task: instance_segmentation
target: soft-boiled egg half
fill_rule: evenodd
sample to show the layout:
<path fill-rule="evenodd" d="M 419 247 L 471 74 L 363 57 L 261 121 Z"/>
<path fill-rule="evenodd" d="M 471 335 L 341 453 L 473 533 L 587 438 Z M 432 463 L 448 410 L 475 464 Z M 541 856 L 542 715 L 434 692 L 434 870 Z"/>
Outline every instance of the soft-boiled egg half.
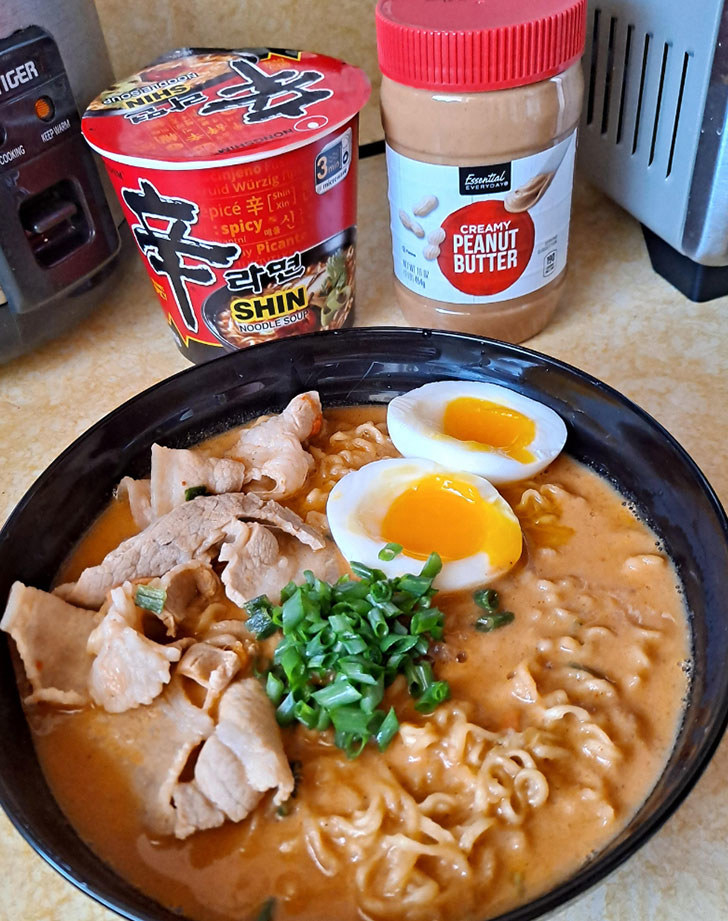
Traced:
<path fill-rule="evenodd" d="M 438 552 L 444 566 L 434 583 L 442 591 L 453 591 L 481 585 L 506 572 L 519 560 L 522 548 L 522 536 L 518 520 L 508 504 L 486 479 L 466 472 L 456 472 L 431 460 L 412 458 L 395 458 L 376 461 L 346 475 L 334 487 L 329 497 L 326 510 L 331 533 L 342 554 L 350 561 L 357 561 L 382 570 L 389 576 L 419 572 L 431 552 Z M 400 545 L 403 549 L 392 561 L 379 559 L 380 552 L 387 543 Z"/>
<path fill-rule="evenodd" d="M 496 485 L 522 480 L 539 472 L 555 459 L 564 446 L 567 432 L 563 420 L 550 408 L 515 391 L 491 383 L 472 381 L 441 381 L 427 384 L 393 399 L 388 407 L 387 422 L 390 438 L 402 456 L 434 459 L 451 469 L 467 471 L 483 476 Z"/>

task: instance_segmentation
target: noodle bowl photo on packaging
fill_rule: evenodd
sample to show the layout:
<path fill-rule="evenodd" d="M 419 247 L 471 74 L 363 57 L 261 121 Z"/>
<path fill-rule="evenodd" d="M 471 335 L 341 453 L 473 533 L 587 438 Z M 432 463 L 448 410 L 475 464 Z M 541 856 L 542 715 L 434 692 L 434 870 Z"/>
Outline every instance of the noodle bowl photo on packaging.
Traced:
<path fill-rule="evenodd" d="M 689 791 L 717 744 L 726 722 L 726 633 L 717 599 L 728 558 L 726 516 L 692 460 L 653 420 L 618 394 L 573 368 L 521 348 L 474 337 L 426 331 L 360 329 L 272 342 L 184 372 L 128 402 L 80 438 L 33 486 L 0 535 L 5 708 L 0 726 L 18 742 L 0 754 L 0 798 L 11 819 L 38 851 L 76 885 L 129 919 L 249 921 L 475 921 L 535 918 L 563 904 L 618 866 L 665 821 Z M 22 553 L 41 514 L 48 530 L 33 554 Z M 64 503 L 70 483 L 88 484 L 73 510 Z"/>

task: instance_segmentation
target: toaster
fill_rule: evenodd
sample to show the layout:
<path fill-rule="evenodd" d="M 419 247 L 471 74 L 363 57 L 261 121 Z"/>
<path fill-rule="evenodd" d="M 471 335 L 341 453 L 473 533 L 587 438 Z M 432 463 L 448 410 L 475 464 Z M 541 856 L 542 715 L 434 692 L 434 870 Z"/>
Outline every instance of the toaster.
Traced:
<path fill-rule="evenodd" d="M 728 293 L 728 134 L 724 131 L 728 109 L 728 16 L 723 0 L 704 0 L 690 7 L 674 0 L 589 0 L 585 62 L 586 92 L 580 136 L 579 162 L 582 174 L 640 221 L 654 269 L 694 301 L 706 300 Z"/>

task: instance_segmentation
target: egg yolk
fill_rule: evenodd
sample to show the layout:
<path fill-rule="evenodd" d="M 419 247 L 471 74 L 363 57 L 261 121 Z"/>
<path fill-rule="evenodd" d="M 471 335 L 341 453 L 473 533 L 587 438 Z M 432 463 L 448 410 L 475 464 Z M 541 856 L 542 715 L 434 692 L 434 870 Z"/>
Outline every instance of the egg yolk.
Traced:
<path fill-rule="evenodd" d="M 415 482 L 392 501 L 381 525 L 381 535 L 385 541 L 400 544 L 407 555 L 420 559 L 426 559 L 432 551 L 437 552 L 444 561 L 463 559 L 482 552 L 487 553 L 491 566 L 497 568 L 515 564 L 521 553 L 521 531 L 517 522 L 505 515 L 497 505 L 484 499 L 470 483 L 444 474 L 429 474 Z"/>
<path fill-rule="evenodd" d="M 526 449 L 535 437 L 535 424 L 532 419 L 509 407 L 493 402 L 472 397 L 459 397 L 449 402 L 446 407 L 443 420 L 443 430 L 446 435 L 468 443 L 474 449 L 495 451 L 523 464 L 535 461 L 534 455 Z"/>

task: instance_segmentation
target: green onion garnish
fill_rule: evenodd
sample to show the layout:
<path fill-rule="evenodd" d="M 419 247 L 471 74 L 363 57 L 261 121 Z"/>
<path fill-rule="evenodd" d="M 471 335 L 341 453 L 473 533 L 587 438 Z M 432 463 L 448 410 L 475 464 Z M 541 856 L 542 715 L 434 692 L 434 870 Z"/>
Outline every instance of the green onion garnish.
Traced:
<path fill-rule="evenodd" d="M 402 545 L 391 542 L 385 545 L 378 553 L 378 558 L 383 561 L 388 562 L 393 560 L 401 553 L 403 549 Z"/>
<path fill-rule="evenodd" d="M 473 599 L 477 605 L 490 612 L 497 611 L 500 603 L 498 593 L 493 589 L 485 589 L 474 592 Z"/>
<path fill-rule="evenodd" d="M 481 589 L 473 593 L 473 601 L 486 612 L 475 621 L 475 628 L 481 632 L 489 632 L 502 627 L 512 622 L 515 616 L 513 612 L 500 610 L 500 599 L 498 593 L 493 589 Z"/>
<path fill-rule="evenodd" d="M 275 915 L 276 903 L 276 898 L 269 898 L 262 904 L 257 913 L 255 921 L 272 921 Z"/>
<path fill-rule="evenodd" d="M 184 493 L 185 501 L 189 501 L 200 496 L 205 496 L 209 494 L 207 487 L 203 485 L 199 485 L 186 488 Z"/>
<path fill-rule="evenodd" d="M 271 671 L 267 673 L 266 682 L 266 692 L 270 700 L 277 706 L 281 701 L 285 692 L 285 688 L 283 682 Z"/>
<path fill-rule="evenodd" d="M 431 553 L 422 570 L 420 576 L 430 579 L 434 579 L 438 575 L 442 568 L 442 563 L 441 559 L 437 553 Z"/>
<path fill-rule="evenodd" d="M 247 628 L 255 635 L 257 639 L 264 639 L 276 632 L 277 626 L 272 617 L 273 608 L 266 596 L 258 596 L 246 603 L 246 609 L 248 616 L 246 624 Z"/>
<path fill-rule="evenodd" d="M 434 681 L 427 686 L 415 704 L 415 709 L 420 712 L 425 713 L 431 713 L 441 703 L 450 698 L 450 688 L 448 683 L 444 681 Z"/>
<path fill-rule="evenodd" d="M 134 600 L 136 606 L 150 611 L 157 615 L 161 615 L 166 601 L 166 590 L 162 588 L 157 588 L 146 585 L 139 585 L 136 590 Z"/>
<path fill-rule="evenodd" d="M 247 627 L 260 639 L 280 628 L 283 634 L 274 652 L 272 665 L 263 677 L 267 695 L 276 708 L 277 721 L 284 726 L 298 722 L 310 730 L 322 731 L 333 725 L 335 743 L 351 758 L 356 757 L 371 739 L 384 751 L 400 726 L 393 708 L 386 712 L 381 706 L 386 688 L 398 674 L 404 674 L 418 710 L 428 713 L 449 697 L 448 682 L 435 680 L 427 655 L 431 643 L 442 639 L 444 614 L 431 604 L 436 591 L 431 584 L 442 566 L 438 555 L 432 554 L 419 575 L 408 574 L 389 580 L 382 571 L 356 562 L 350 565 L 358 580 L 344 576 L 332 585 L 321 581 L 308 571 L 301 586 L 290 582 L 281 593 L 281 606 L 275 606 L 263 595 L 247 603 Z"/>
<path fill-rule="evenodd" d="M 394 708 L 391 707 L 375 736 L 376 741 L 380 751 L 384 751 L 387 747 L 392 739 L 399 729 L 399 722 L 395 713 Z"/>
<path fill-rule="evenodd" d="M 511 623 L 514 619 L 515 615 L 509 611 L 502 611 L 484 615 L 477 620 L 475 624 L 476 629 L 482 632 L 490 632 Z"/>

